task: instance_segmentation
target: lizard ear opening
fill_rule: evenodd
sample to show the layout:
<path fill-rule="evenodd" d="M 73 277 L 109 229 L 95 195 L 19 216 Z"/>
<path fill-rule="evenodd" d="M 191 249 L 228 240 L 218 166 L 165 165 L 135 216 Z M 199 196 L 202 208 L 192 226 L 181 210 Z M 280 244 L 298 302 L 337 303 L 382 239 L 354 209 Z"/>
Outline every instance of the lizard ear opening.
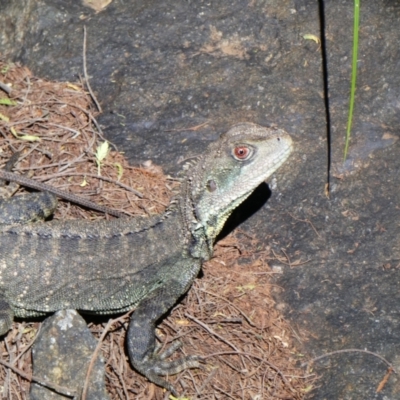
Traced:
<path fill-rule="evenodd" d="M 215 181 L 215 180 L 210 179 L 210 181 L 209 179 L 206 185 L 206 187 L 209 192 L 213 192 L 217 189 L 217 185 Z"/>

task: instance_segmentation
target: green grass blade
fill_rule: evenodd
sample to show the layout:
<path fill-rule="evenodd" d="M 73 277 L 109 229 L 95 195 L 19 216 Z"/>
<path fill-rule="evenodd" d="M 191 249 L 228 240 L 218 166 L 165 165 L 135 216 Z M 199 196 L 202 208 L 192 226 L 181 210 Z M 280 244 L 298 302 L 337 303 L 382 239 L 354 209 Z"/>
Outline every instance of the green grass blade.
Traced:
<path fill-rule="evenodd" d="M 358 43 L 359 20 L 360 4 L 360 0 L 354 0 L 354 17 L 353 40 L 352 68 L 351 89 L 350 100 L 348 120 L 347 126 L 346 139 L 344 153 L 344 162 L 346 159 L 351 135 L 351 131 L 353 115 L 355 94 L 356 83 L 357 71 Z"/>

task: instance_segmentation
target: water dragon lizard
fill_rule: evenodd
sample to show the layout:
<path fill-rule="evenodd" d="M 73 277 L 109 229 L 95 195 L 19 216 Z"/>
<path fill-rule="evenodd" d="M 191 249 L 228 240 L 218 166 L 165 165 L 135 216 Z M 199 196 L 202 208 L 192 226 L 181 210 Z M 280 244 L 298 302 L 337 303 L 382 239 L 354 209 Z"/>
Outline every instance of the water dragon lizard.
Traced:
<path fill-rule="evenodd" d="M 199 367 L 200 357 L 188 356 L 172 361 L 166 359 L 178 347 L 174 345 L 161 354 L 156 351 L 155 327 L 159 321 L 189 288 L 199 272 L 202 264 L 212 256 L 214 241 L 233 210 L 249 196 L 256 187 L 268 178 L 285 162 L 292 149 L 292 141 L 289 135 L 281 129 L 263 127 L 248 123 L 241 123 L 234 126 L 211 145 L 186 172 L 178 194 L 163 214 L 150 217 L 123 218 L 93 222 L 84 220 L 39 222 L 31 222 L 46 218 L 54 211 L 57 202 L 53 194 L 46 192 L 11 197 L 0 204 L 0 334 L 4 334 L 10 329 L 14 316 L 25 318 L 44 315 L 62 309 L 73 309 L 96 314 L 115 314 L 136 308 L 131 317 L 127 337 L 127 348 L 132 366 L 150 381 L 169 390 L 176 395 L 176 389 L 161 376 L 175 374 L 186 368 Z M 13 180 L 11 175 L 0 174 L 0 179 Z"/>

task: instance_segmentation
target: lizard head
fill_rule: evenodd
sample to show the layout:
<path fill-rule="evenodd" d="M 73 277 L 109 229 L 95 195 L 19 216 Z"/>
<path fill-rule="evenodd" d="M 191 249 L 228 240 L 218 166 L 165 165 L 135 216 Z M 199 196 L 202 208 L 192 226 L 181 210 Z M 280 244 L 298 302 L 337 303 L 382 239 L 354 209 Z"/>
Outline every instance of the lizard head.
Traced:
<path fill-rule="evenodd" d="M 209 146 L 206 151 L 199 159 L 195 166 L 189 171 L 186 192 L 186 197 L 192 204 L 186 206 L 191 207 L 195 221 L 194 231 L 201 230 L 206 237 L 210 247 L 221 230 L 226 220 L 235 208 L 247 198 L 257 186 L 267 179 L 285 162 L 292 150 L 292 141 L 289 135 L 284 131 L 279 129 L 262 127 L 251 123 L 241 123 L 234 126 L 227 132 L 221 135 L 220 139 Z"/>

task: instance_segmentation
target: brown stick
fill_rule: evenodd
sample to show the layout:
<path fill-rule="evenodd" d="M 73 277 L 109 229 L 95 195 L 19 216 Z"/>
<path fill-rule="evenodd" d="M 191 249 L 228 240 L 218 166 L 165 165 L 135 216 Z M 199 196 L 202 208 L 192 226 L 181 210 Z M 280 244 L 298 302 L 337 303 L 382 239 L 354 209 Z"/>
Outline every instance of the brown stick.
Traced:
<path fill-rule="evenodd" d="M 0 81 L 0 89 L 1 89 L 9 95 L 10 95 L 12 88 Z"/>
<path fill-rule="evenodd" d="M 392 364 L 389 363 L 385 358 L 378 354 L 367 350 L 359 349 L 340 349 L 342 350 L 338 350 L 330 352 L 314 358 L 309 362 L 314 362 L 319 360 L 323 358 L 338 354 L 345 353 L 356 352 L 363 353 L 375 356 L 381 360 L 391 368 L 393 372 L 397 374 L 397 373 Z"/>
<path fill-rule="evenodd" d="M 57 196 L 82 206 L 101 212 L 118 217 L 126 217 L 126 215 L 120 212 L 108 207 L 97 204 L 73 194 L 68 192 L 66 192 L 51 186 L 31 179 L 22 175 L 19 175 L 2 169 L 0 172 L 0 179 L 7 180 L 5 181 L 15 182 L 23 186 L 29 187 L 37 190 L 46 191 L 51 193 Z"/>
<path fill-rule="evenodd" d="M 101 113 L 102 111 L 101 107 L 98 101 L 91 88 L 87 72 L 86 61 L 86 26 L 83 27 L 84 31 L 83 48 L 83 66 L 84 74 L 86 85 L 93 100 L 99 112 Z"/>

